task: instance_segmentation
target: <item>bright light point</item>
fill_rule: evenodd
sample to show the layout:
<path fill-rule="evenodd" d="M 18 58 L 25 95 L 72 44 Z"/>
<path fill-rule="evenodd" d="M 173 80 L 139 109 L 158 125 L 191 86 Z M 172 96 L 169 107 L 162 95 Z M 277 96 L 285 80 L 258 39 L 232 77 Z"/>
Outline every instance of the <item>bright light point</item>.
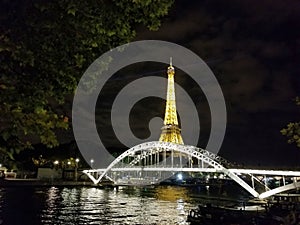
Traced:
<path fill-rule="evenodd" d="M 69 165 L 72 163 L 69 161 L 66 163 Z"/>
<path fill-rule="evenodd" d="M 59 163 L 59 161 L 57 160 L 53 162 L 55 163 L 53 164 L 58 165 Z"/>
<path fill-rule="evenodd" d="M 94 159 L 91 159 L 90 162 L 93 163 L 94 163 Z"/>
<path fill-rule="evenodd" d="M 177 173 L 177 178 L 178 180 L 182 180 L 183 178 L 183 176 L 180 172 L 178 175 Z"/>
<path fill-rule="evenodd" d="M 77 157 L 75 161 L 78 163 L 80 161 Z"/>
<path fill-rule="evenodd" d="M 2 167 L 2 164 L 0 164 L 0 167 Z"/>

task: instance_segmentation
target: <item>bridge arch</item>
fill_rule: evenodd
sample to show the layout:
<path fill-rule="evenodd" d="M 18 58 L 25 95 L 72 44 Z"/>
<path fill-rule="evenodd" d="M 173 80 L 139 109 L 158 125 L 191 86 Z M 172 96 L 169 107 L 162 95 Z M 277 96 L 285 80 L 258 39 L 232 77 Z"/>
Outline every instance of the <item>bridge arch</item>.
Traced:
<path fill-rule="evenodd" d="M 217 161 L 222 161 L 222 159 L 214 154 L 207 151 L 203 149 L 198 148 L 194 146 L 185 145 L 181 145 L 173 143 L 165 142 L 154 141 L 152 142 L 146 142 L 135 146 L 129 149 L 116 158 L 103 172 L 96 181 L 97 183 L 100 182 L 103 177 L 107 175 L 110 170 L 119 163 L 121 163 L 124 158 L 135 154 L 140 151 L 144 151 L 154 149 L 162 149 L 162 151 L 172 151 L 182 153 L 195 158 L 204 162 L 218 171 L 223 173 L 232 179 L 236 182 L 256 198 L 260 195 L 256 191 L 238 176 L 233 172 L 232 172 L 226 168 L 220 163 Z M 127 165 L 129 164 L 124 164 Z"/>

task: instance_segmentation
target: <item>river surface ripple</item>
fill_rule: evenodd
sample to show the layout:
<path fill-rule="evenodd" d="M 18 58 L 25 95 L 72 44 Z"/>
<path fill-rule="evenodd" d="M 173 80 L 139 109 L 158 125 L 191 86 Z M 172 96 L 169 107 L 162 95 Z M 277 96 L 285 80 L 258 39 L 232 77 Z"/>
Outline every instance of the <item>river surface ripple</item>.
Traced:
<path fill-rule="evenodd" d="M 196 207 L 200 202 L 207 201 L 207 196 L 213 195 L 216 200 L 216 194 L 212 194 L 205 188 L 196 187 L 192 188 L 169 186 L 158 186 L 154 187 L 120 187 L 118 190 L 114 188 L 106 189 L 102 189 L 95 187 L 24 187 L 0 188 L 0 225 L 56 225 L 60 224 L 65 225 L 83 224 L 96 225 L 159 225 L 188 225 L 186 218 L 189 210 Z"/>

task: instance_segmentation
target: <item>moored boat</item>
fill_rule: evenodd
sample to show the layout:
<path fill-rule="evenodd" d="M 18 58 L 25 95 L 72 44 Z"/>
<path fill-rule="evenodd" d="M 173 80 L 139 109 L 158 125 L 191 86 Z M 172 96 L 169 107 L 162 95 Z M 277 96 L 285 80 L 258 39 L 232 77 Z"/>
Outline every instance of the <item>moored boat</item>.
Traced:
<path fill-rule="evenodd" d="M 205 205 L 199 205 L 197 209 L 190 210 L 187 220 L 192 225 L 212 225 L 214 224 L 231 225 L 294 225 L 299 224 L 300 220 L 300 214 L 299 205 L 290 203 L 289 204 L 275 203 L 277 204 L 251 205 L 245 205 L 219 206 L 209 204 Z"/>
<path fill-rule="evenodd" d="M 241 205 L 219 206 L 208 204 L 206 205 L 199 205 L 197 209 L 194 209 L 189 212 L 188 219 L 187 221 L 193 224 L 201 224 L 205 225 L 218 224 L 252 224 L 252 218 L 263 214 L 266 210 L 266 208 L 259 205 Z"/>

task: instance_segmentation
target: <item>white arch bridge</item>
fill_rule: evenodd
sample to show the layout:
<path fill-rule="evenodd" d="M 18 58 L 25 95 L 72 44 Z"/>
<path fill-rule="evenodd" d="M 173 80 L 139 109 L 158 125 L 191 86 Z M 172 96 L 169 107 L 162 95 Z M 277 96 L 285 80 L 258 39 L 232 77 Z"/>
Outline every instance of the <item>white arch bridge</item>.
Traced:
<path fill-rule="evenodd" d="M 233 165 L 219 156 L 205 150 L 197 147 L 172 143 L 155 141 L 153 142 L 146 142 L 133 147 L 123 153 L 114 160 L 107 168 L 86 170 L 82 171 L 97 185 L 104 177 L 110 180 L 117 185 L 148 185 L 158 183 L 172 176 L 178 172 L 203 173 L 214 173 L 223 174 L 225 177 L 230 178 L 255 197 L 263 199 L 282 192 L 300 188 L 300 171 L 265 170 L 233 168 Z M 280 177 L 280 184 L 272 188 L 268 181 L 275 177 Z"/>

